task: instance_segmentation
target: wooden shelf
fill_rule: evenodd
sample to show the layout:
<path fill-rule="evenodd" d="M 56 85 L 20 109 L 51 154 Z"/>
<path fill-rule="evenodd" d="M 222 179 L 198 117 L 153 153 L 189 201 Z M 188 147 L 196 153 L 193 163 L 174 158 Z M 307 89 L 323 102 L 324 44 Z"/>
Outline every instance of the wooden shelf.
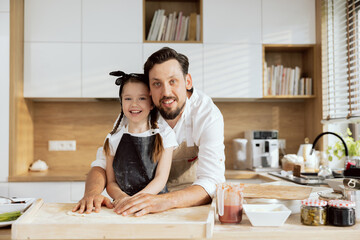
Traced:
<path fill-rule="evenodd" d="M 202 43 L 202 26 L 203 16 L 202 12 L 203 6 L 202 4 L 203 0 L 143 0 L 143 42 L 146 43 Z M 165 14 L 167 17 L 170 13 L 177 12 L 177 15 L 181 11 L 183 14 L 183 16 L 190 16 L 191 13 L 195 13 L 200 14 L 200 41 L 150 41 L 146 40 L 149 32 L 152 20 L 154 16 L 155 11 L 159 9 L 165 9 Z"/>
<path fill-rule="evenodd" d="M 301 45 L 297 45 L 265 44 L 263 47 L 263 84 L 265 80 L 264 71 L 265 73 L 264 64 L 266 62 L 268 67 L 272 65 L 282 65 L 287 68 L 291 68 L 300 67 L 301 71 L 301 77 L 307 77 L 312 78 L 312 88 L 313 94 L 309 96 L 310 95 L 276 95 L 272 96 L 266 95 L 265 97 L 265 90 L 263 86 L 263 98 L 269 99 L 269 98 L 273 99 L 277 98 L 288 99 L 310 99 L 316 97 L 316 86 L 315 81 L 319 81 L 315 77 L 315 45 L 311 44 Z M 265 86 L 265 84 L 262 85 Z"/>
<path fill-rule="evenodd" d="M 270 95 L 268 95 L 263 97 L 265 99 L 285 99 L 289 98 L 294 99 L 307 99 L 314 98 L 317 96 L 313 95 L 295 95 L 297 96 L 291 95 L 274 95 L 276 96 Z"/>

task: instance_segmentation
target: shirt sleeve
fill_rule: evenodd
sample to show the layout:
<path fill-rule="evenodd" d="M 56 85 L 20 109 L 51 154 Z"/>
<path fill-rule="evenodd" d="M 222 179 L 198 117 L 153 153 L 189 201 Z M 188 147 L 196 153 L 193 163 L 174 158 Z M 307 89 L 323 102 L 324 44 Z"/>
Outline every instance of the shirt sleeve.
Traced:
<path fill-rule="evenodd" d="M 104 169 L 106 169 L 106 158 L 103 152 L 103 147 L 99 147 L 97 151 L 96 158 L 96 160 L 91 163 L 91 167 L 100 167 Z"/>
<path fill-rule="evenodd" d="M 212 112 L 213 116 L 209 117 L 209 115 L 200 121 L 198 121 L 201 126 L 199 126 L 200 131 L 196 133 L 200 136 L 199 137 L 197 145 L 199 146 L 198 161 L 197 174 L 197 178 L 193 184 L 202 186 L 208 194 L 212 197 L 214 197 L 216 190 L 216 184 L 220 183 L 225 182 L 225 159 L 224 148 L 225 150 L 224 141 L 224 125 L 223 118 L 219 110 L 216 107 L 215 112 Z"/>
<path fill-rule="evenodd" d="M 160 128 L 160 132 L 159 132 L 162 138 L 164 149 L 171 147 L 175 147 L 175 149 L 178 145 L 176 138 L 176 136 L 174 130 L 168 126 L 164 125 L 161 125 Z"/>

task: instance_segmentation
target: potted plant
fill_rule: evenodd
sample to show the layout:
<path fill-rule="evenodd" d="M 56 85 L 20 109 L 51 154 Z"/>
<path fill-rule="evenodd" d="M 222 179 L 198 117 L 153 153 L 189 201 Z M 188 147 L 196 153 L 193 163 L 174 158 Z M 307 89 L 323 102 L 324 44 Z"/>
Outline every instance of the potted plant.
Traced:
<path fill-rule="evenodd" d="M 341 135 L 347 146 L 348 150 L 349 159 L 356 164 L 356 160 L 360 162 L 360 140 L 357 141 L 356 142 L 352 136 L 352 133 L 349 128 L 347 128 L 346 133 Z M 341 141 L 339 140 L 332 146 L 328 146 L 326 152 L 328 155 L 328 160 L 331 161 L 333 160 L 333 157 L 337 158 L 338 160 L 342 159 L 345 155 L 345 150 L 343 145 Z"/>

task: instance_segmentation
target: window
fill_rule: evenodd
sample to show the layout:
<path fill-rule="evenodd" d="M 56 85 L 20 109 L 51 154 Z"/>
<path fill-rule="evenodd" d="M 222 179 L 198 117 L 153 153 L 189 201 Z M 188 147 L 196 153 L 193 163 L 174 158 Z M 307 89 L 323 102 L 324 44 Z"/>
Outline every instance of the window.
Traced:
<path fill-rule="evenodd" d="M 327 123 L 337 121 L 356 122 L 360 122 L 360 53 L 359 49 L 360 43 L 360 0 L 322 0 L 322 69 L 323 111 L 323 123 Z"/>

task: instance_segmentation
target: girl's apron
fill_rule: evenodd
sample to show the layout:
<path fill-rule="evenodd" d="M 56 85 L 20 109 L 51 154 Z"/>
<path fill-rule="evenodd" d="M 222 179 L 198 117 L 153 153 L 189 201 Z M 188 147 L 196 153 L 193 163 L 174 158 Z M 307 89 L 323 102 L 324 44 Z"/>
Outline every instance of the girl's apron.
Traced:
<path fill-rule="evenodd" d="M 116 151 L 113 162 L 113 167 L 116 181 L 122 191 L 131 196 L 135 194 L 146 187 L 150 181 L 154 178 L 156 171 L 157 163 L 154 163 L 152 159 L 153 148 L 156 136 L 154 135 L 146 137 L 136 137 L 126 133 L 124 133 Z M 160 193 L 168 192 L 167 191 L 166 185 Z"/>

